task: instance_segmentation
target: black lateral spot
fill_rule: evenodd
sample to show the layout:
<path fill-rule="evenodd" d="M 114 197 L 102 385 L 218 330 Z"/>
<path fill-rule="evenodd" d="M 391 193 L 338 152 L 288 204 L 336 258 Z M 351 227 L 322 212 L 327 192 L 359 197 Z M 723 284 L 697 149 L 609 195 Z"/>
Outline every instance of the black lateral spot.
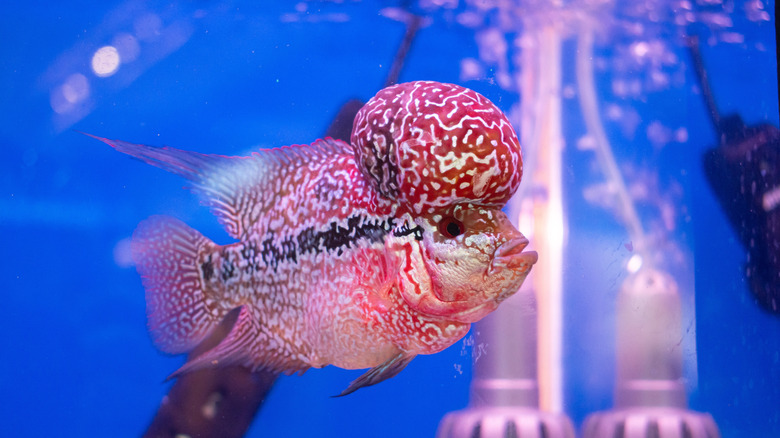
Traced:
<path fill-rule="evenodd" d="M 212 261 L 212 257 L 210 254 L 207 259 L 201 264 L 201 270 L 204 280 L 207 281 L 211 280 L 214 274 L 214 267 Z"/>
<path fill-rule="evenodd" d="M 294 263 L 297 263 L 297 256 L 295 242 L 292 237 L 288 237 L 281 242 L 283 258 L 287 261 Z"/>
<path fill-rule="evenodd" d="M 244 270 L 248 273 L 250 273 L 258 267 L 256 262 L 257 256 L 257 247 L 253 242 L 249 241 L 242 244 L 240 252 L 242 259 L 246 261 Z"/>
<path fill-rule="evenodd" d="M 273 234 L 263 241 L 261 250 L 260 250 L 262 258 L 266 265 L 272 267 L 276 272 L 278 265 L 282 259 L 282 251 L 274 243 L 274 239 Z"/>
<path fill-rule="evenodd" d="M 413 234 L 415 239 L 419 241 L 423 239 L 423 231 L 422 227 L 418 225 L 414 228 L 410 228 L 408 223 L 405 223 L 393 232 L 393 236 L 400 237 L 411 235 Z"/>
<path fill-rule="evenodd" d="M 221 277 L 223 282 L 225 282 L 232 277 L 235 273 L 236 268 L 234 263 L 229 260 L 229 253 L 224 249 L 221 254 L 222 261 L 221 268 Z"/>
<path fill-rule="evenodd" d="M 371 243 L 380 242 L 391 232 L 396 236 L 414 235 L 417 240 L 422 240 L 423 229 L 419 226 L 412 228 L 405 222 L 400 228 L 396 228 L 396 218 L 375 218 L 371 219 L 365 216 L 354 215 L 347 218 L 345 222 L 340 223 L 336 221 L 330 222 L 326 228 L 320 231 L 312 227 L 305 228 L 298 235 L 285 237 L 280 240 L 276 240 L 275 233 L 271 232 L 260 244 L 260 248 L 252 247 L 252 251 L 245 247 L 246 252 L 242 251 L 242 257 L 249 258 L 253 255 L 249 262 L 257 267 L 262 262 L 265 267 L 278 268 L 279 263 L 286 262 L 297 263 L 300 256 L 307 254 L 317 254 L 325 252 L 341 255 L 348 249 L 361 242 L 367 241 Z"/>
<path fill-rule="evenodd" d="M 305 229 L 298 235 L 296 240 L 299 254 L 305 254 L 314 252 L 318 252 L 318 250 L 320 243 L 318 236 L 313 227 L 309 227 Z"/>

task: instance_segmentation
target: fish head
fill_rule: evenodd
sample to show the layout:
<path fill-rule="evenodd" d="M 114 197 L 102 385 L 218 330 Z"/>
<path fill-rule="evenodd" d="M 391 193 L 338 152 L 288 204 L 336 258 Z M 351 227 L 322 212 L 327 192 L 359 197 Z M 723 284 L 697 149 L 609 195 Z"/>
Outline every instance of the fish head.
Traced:
<path fill-rule="evenodd" d="M 410 297 L 409 304 L 416 305 L 421 312 L 461 322 L 476 322 L 495 309 L 499 304 L 517 291 L 537 260 L 537 252 L 525 250 L 529 242 L 510 222 L 506 215 L 499 208 L 462 203 L 440 213 L 417 218 L 417 224 L 423 228 L 423 237 L 419 244 L 421 277 L 426 279 L 418 290 L 422 296 Z"/>
<path fill-rule="evenodd" d="M 523 251 L 529 242 L 510 222 L 501 210 L 516 191 L 521 181 L 523 168 L 521 148 L 513 127 L 501 110 L 479 93 L 457 85 L 426 81 L 417 81 L 391 86 L 380 91 L 356 114 L 351 139 L 357 166 L 365 179 L 380 197 L 394 203 L 407 218 L 403 222 L 415 224 L 423 231 L 411 240 L 406 229 L 394 234 L 405 264 L 400 273 L 399 289 L 406 304 L 424 314 L 465 322 L 475 322 L 496 308 L 500 302 L 516 291 L 537 259 L 536 253 Z"/>

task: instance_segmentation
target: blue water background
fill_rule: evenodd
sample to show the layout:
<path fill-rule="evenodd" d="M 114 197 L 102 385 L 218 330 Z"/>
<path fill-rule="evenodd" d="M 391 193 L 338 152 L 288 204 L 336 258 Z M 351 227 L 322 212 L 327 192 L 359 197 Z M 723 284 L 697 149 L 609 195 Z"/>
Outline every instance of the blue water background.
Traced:
<path fill-rule="evenodd" d="M 196 197 L 183 189 L 183 180 L 121 155 L 72 129 L 129 141 L 226 154 L 242 154 L 255 148 L 309 142 L 321 136 L 343 102 L 354 97 L 367 100 L 381 87 L 405 27 L 376 13 L 382 2 L 343 6 L 328 4 L 326 13 L 348 13 L 349 22 L 281 22 L 282 15 L 295 12 L 294 2 L 115 2 L 76 1 L 8 4 L 0 7 L 0 79 L 4 85 L 0 107 L 0 286 L 3 299 L 0 375 L 0 436 L 139 436 L 171 384 L 161 382 L 183 359 L 164 356 L 153 348 L 145 329 L 143 290 L 136 272 L 123 261 L 122 246 L 140 220 L 157 213 L 176 216 L 222 244 L 231 240 Z M 749 294 L 743 275 L 744 252 L 704 180 L 700 156 L 716 140 L 699 97 L 692 94 L 645 108 L 648 119 L 675 110 L 688 127 L 688 142 L 659 158 L 659 171 L 683 174 L 690 232 L 681 238 L 695 257 L 699 389 L 691 396 L 692 408 L 713 413 L 725 436 L 780 437 L 780 318 L 760 311 Z M 442 416 L 467 404 L 470 358 L 461 342 L 437 355 L 418 358 L 395 379 L 343 398 L 331 399 L 361 372 L 327 368 L 280 379 L 253 425 L 250 436 L 432 436 Z M 763 52 L 728 44 L 703 48 L 722 113 L 739 112 L 747 123 L 778 123 L 774 14 L 769 24 L 735 23 L 767 47 Z M 593 382 L 611 382 L 610 368 L 584 369 L 578 358 L 593 344 L 611 340 L 586 338 L 589 321 L 600 317 L 599 310 L 577 305 L 567 311 L 565 406 L 577 423 L 588 413 L 611 406 L 609 383 L 591 389 Z M 90 74 L 89 58 L 96 48 L 110 43 L 115 33 L 133 31 L 133 18 L 152 12 L 182 35 L 181 45 L 147 63 L 142 45 L 136 72 L 132 64 L 102 80 Z M 420 32 L 400 80 L 428 79 L 459 83 L 459 59 L 478 54 L 472 36 L 460 27 L 437 21 Z M 599 244 L 603 252 L 622 245 L 625 236 L 603 238 L 598 220 L 580 200 L 574 163 L 566 174 L 571 206 L 570 256 L 581 256 Z M 75 72 L 89 78 L 90 94 L 78 117 L 54 113 L 49 92 Z M 586 303 L 587 287 L 615 288 L 619 265 L 603 267 L 570 258 L 565 273 L 582 284 L 574 303 Z M 465 82 L 507 110 L 516 99 L 490 82 Z"/>

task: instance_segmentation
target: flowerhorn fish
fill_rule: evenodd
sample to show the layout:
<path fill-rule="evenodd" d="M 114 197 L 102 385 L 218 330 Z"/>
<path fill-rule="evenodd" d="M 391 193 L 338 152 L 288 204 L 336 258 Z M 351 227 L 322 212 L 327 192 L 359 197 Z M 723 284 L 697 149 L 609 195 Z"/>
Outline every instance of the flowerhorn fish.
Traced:
<path fill-rule="evenodd" d="M 348 369 L 372 368 L 345 388 L 341 396 L 397 375 L 416 355 L 437 353 L 464 337 L 470 327 L 518 289 L 537 259 L 537 253 L 523 250 L 528 242 L 501 210 L 519 186 L 522 173 L 521 147 L 506 116 L 481 94 L 456 85 L 421 81 L 395 85 L 382 90 L 356 114 L 350 144 L 329 138 L 309 144 L 262 150 L 247 157 L 231 157 L 134 144 L 96 137 L 117 150 L 189 179 L 237 243 L 218 245 L 175 218 L 157 215 L 142 222 L 132 236 L 132 255 L 146 291 L 148 325 L 154 344 L 165 353 L 178 354 L 191 351 L 223 321 L 232 322 L 231 331 L 218 345 L 186 363 L 173 376 L 205 367 L 232 364 L 289 374 L 330 365 Z"/>

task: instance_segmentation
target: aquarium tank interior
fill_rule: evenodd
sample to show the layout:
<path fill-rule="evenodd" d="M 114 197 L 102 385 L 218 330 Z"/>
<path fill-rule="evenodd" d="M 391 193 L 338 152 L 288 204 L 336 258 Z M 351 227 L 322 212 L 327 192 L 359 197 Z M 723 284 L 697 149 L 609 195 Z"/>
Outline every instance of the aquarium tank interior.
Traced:
<path fill-rule="evenodd" d="M 780 436 L 780 143 L 775 2 L 771 0 L 617 0 L 197 1 L 88 0 L 71 2 L 11 2 L 0 6 L 3 96 L 0 126 L 0 280 L 4 301 L 0 390 L 5 396 L 0 432 L 3 436 L 232 437 L 775 437 Z M 278 152 L 253 152 L 333 138 L 314 155 L 296 148 L 313 169 L 339 150 L 350 160 L 363 105 L 387 86 L 427 80 L 464 87 L 491 101 L 506 133 L 514 130 L 522 150 L 522 165 L 508 165 L 504 155 L 486 175 L 520 182 L 512 196 L 496 204 L 529 241 L 523 260 L 535 264 L 520 289 L 441 352 L 408 357 L 403 354 L 359 383 L 379 383 L 339 397 L 370 366 L 328 366 L 290 375 L 242 366 L 239 351 L 203 361 L 201 369 L 171 376 L 186 362 L 213 347 L 245 322 L 245 307 L 230 312 L 191 344 L 175 344 L 154 330 L 169 323 L 146 318 L 176 298 L 190 304 L 191 295 L 158 299 L 157 291 L 184 279 L 172 264 L 148 265 L 162 249 L 137 250 L 149 232 L 138 225 L 152 216 L 168 224 L 173 239 L 185 239 L 173 229 L 182 222 L 218 245 L 233 244 L 240 233 L 230 218 L 253 214 L 254 204 L 230 205 L 219 184 L 243 185 L 240 173 L 218 180 L 197 179 L 209 164 L 197 157 L 272 156 Z M 436 232 L 453 238 L 466 231 L 455 221 L 431 231 L 419 221 L 396 229 L 392 223 L 371 235 L 425 242 Z M 330 198 L 335 216 L 344 196 L 334 189 L 298 185 L 294 196 Z M 312 217 L 294 203 L 271 206 L 316 226 L 329 227 L 329 215 Z M 196 264 L 204 282 L 232 267 L 207 260 Z M 385 266 L 371 263 L 353 275 L 374 282 Z M 280 317 L 279 330 L 295 332 L 299 320 Z M 278 158 L 273 168 L 284 173 L 294 158 Z M 269 191 L 286 181 L 272 177 L 261 186 Z M 211 155 L 179 154 L 162 146 Z M 292 286 L 284 284 L 274 293 L 287 294 Z M 466 290 L 485 286 L 475 279 Z M 324 314 L 317 306 L 306 318 Z"/>

